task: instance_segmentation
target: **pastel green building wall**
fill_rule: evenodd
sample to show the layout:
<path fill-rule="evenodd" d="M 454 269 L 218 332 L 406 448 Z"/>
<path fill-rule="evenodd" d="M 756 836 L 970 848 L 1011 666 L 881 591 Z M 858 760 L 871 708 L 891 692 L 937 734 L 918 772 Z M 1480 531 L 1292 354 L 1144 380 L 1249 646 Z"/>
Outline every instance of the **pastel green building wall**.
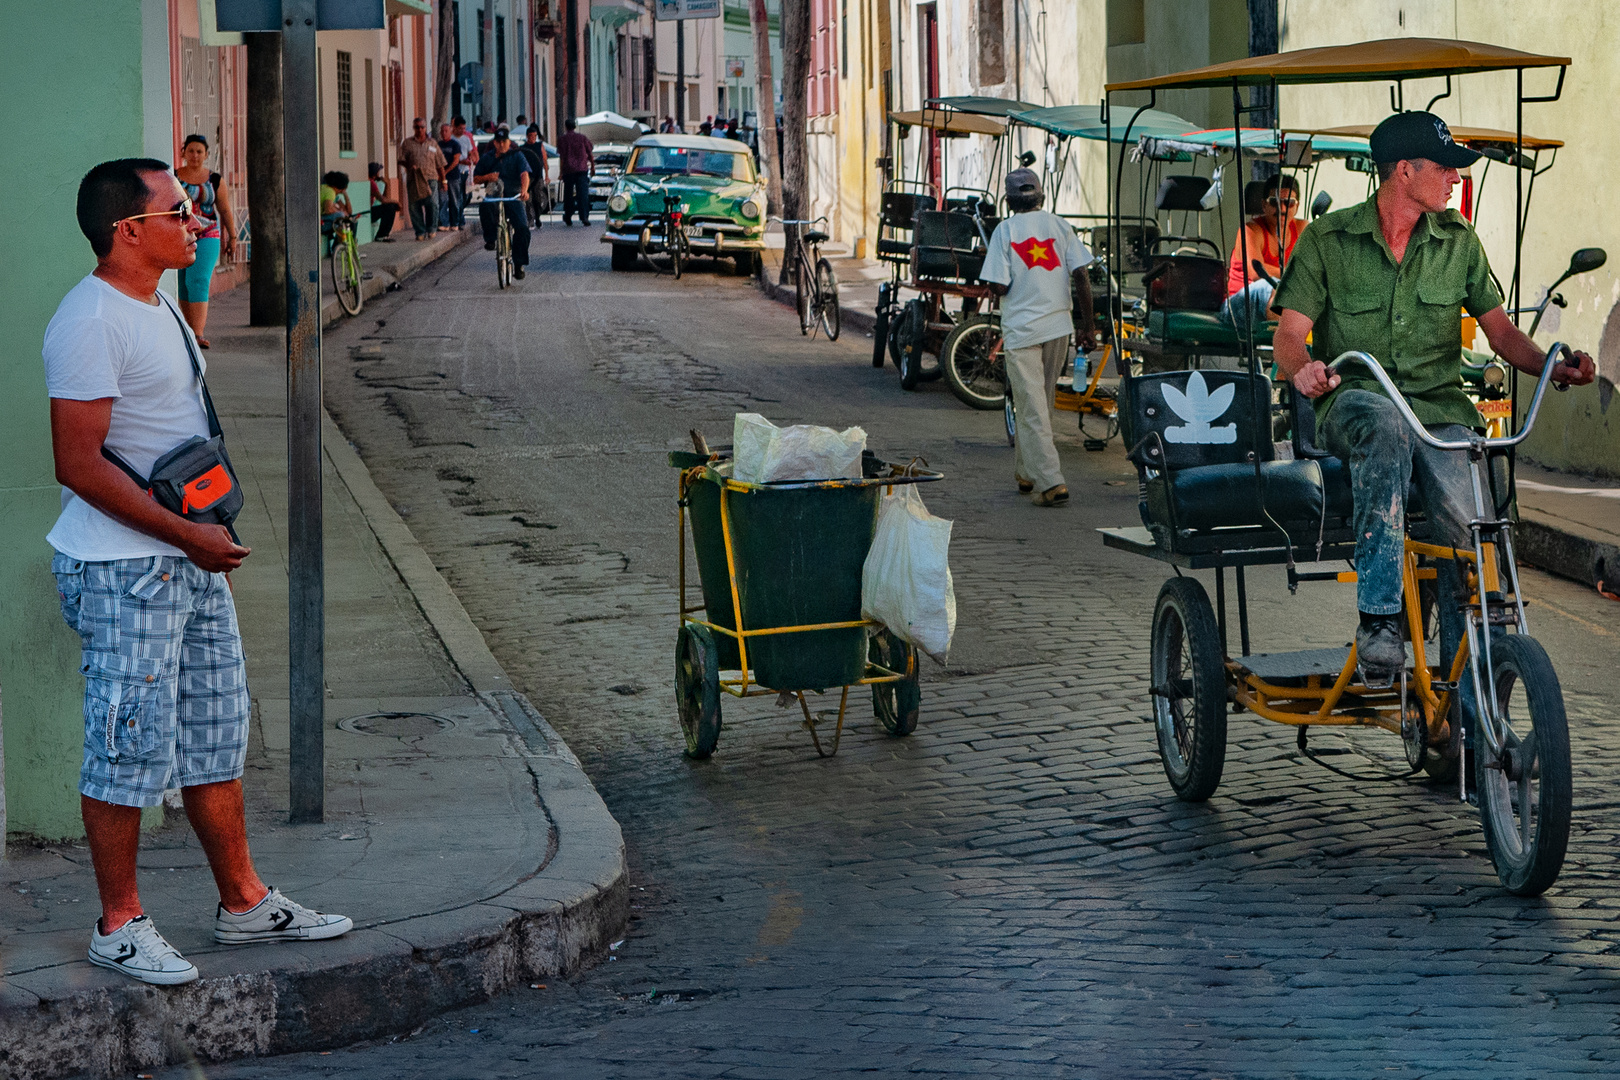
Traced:
<path fill-rule="evenodd" d="M 7 831 L 56 838 L 81 835 L 76 787 L 82 742 L 82 699 L 78 639 L 62 622 L 49 569 L 51 552 L 44 538 L 59 511 L 60 487 L 54 482 L 41 351 L 44 329 L 64 294 L 95 265 L 93 256 L 75 223 L 77 181 L 101 159 L 142 155 L 146 136 L 143 75 L 143 5 L 141 0 L 56 0 L 9 5 L 6 33 L 0 36 L 0 95 L 35 134 L 54 132 L 37 150 L 0 158 L 0 188 L 11 204 L 0 220 L 0 439 L 5 467 L 0 472 L 0 691 L 3 695 Z"/>

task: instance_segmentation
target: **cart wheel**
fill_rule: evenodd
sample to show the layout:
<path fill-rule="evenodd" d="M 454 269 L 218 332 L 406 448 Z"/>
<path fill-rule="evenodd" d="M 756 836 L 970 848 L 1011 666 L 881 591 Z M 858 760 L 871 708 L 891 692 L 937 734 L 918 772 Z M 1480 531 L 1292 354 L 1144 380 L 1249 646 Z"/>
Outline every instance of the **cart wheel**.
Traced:
<path fill-rule="evenodd" d="M 1217 621 L 1204 587 L 1193 578 L 1179 577 L 1165 581 L 1156 603 L 1152 628 L 1150 690 L 1160 755 L 1168 779 L 1179 798 L 1190 803 L 1207 800 L 1217 789 L 1223 769 L 1226 738 L 1226 690 L 1223 657 Z"/>
<path fill-rule="evenodd" d="M 1490 642 L 1497 700 L 1504 729 L 1504 752 L 1500 760 L 1490 760 L 1481 738 L 1476 738 L 1475 774 L 1484 836 L 1501 882 L 1510 893 L 1521 896 L 1538 896 L 1556 881 L 1565 855 L 1570 826 L 1572 791 L 1571 762 L 1567 721 L 1559 680 L 1542 645 L 1526 635 L 1507 635 Z"/>
<path fill-rule="evenodd" d="M 1079 417 L 1079 429 L 1082 435 L 1084 447 L 1088 450 L 1104 450 L 1107 443 L 1118 434 L 1119 428 L 1117 405 L 1117 391 L 1112 387 L 1097 386 L 1093 396 L 1095 401 L 1116 401 L 1115 412 L 1111 415 L 1103 411 L 1089 412 L 1080 412 Z"/>
<path fill-rule="evenodd" d="M 902 390 L 913 391 L 922 379 L 921 358 L 926 336 L 926 311 L 922 299 L 912 299 L 903 307 L 900 315 L 897 336 L 900 347 L 897 364 Z"/>
<path fill-rule="evenodd" d="M 1009 447 L 1016 447 L 1016 409 L 1013 396 L 1010 391 L 1005 396 L 1003 403 L 1004 425 Z"/>
<path fill-rule="evenodd" d="M 912 677 L 896 682 L 874 684 L 872 689 L 874 715 L 887 734 L 899 737 L 909 735 L 915 728 L 920 714 L 920 682 L 916 664 L 914 648 L 893 635 L 885 629 L 872 636 L 869 645 L 869 662 L 900 673 L 911 665 Z"/>
<path fill-rule="evenodd" d="M 1003 351 L 999 318 L 986 315 L 970 315 L 957 324 L 946 338 L 940 352 L 940 366 L 953 394 L 970 408 L 991 411 L 1001 406 L 1009 391 Z"/>
<path fill-rule="evenodd" d="M 686 743 L 686 754 L 693 759 L 707 759 L 716 748 L 721 726 L 718 650 L 710 630 L 702 626 L 687 623 L 680 628 L 677 644 L 675 669 L 678 715 Z"/>

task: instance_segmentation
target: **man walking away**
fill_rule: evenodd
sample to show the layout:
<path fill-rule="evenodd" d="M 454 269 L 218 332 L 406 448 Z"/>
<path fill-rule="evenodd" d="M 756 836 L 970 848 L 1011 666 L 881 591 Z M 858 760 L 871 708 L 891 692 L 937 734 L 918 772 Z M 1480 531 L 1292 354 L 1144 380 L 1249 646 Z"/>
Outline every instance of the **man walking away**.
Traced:
<path fill-rule="evenodd" d="M 439 193 L 440 224 L 443 229 L 457 228 L 456 223 L 461 216 L 460 200 L 464 194 L 465 188 L 462 179 L 465 175 L 465 163 L 460 142 L 454 138 L 450 124 L 440 124 L 437 142 L 444 160 L 444 182 Z"/>
<path fill-rule="evenodd" d="M 142 909 L 136 885 L 141 808 L 160 804 L 166 787 L 177 785 L 218 887 L 214 940 L 227 944 L 335 938 L 353 927 L 348 917 L 311 911 L 264 884 L 255 871 L 247 843 L 242 785 L 250 705 L 240 633 L 226 574 L 251 554 L 222 525 L 198 523 L 164 509 L 106 453 L 144 477 L 159 458 L 194 436 L 207 437 L 212 427 L 195 340 L 158 284 L 161 273 L 190 266 L 200 228 L 182 186 L 162 161 L 125 158 L 96 165 L 80 183 L 76 216 L 97 257 L 97 268 L 67 294 L 45 332 L 44 355 L 56 476 L 64 487 L 62 512 L 48 535 L 63 617 L 82 638 L 85 684 L 85 737 L 79 784 L 82 812 L 102 909 L 89 946 L 89 961 L 145 982 L 171 986 L 197 979 L 197 969 L 163 938 Z"/>
<path fill-rule="evenodd" d="M 479 153 L 472 134 L 467 128 L 465 118 L 459 115 L 452 117 L 452 136 L 462 147 L 462 158 L 460 168 L 460 199 L 458 217 L 454 223 L 457 228 L 465 227 L 464 211 L 469 199 L 472 171 L 479 158 Z"/>
<path fill-rule="evenodd" d="M 483 155 L 474 178 L 477 183 L 499 182 L 502 197 L 519 197 L 521 202 L 501 203 L 481 202 L 479 208 L 486 250 L 494 250 L 498 220 L 496 216 L 497 209 L 504 211 L 512 230 L 512 253 L 515 279 L 524 279 L 529 259 L 530 235 L 526 209 L 531 181 L 529 165 L 525 156 L 511 144 L 509 131 L 503 127 L 497 129 L 490 145 L 490 152 Z"/>
<path fill-rule="evenodd" d="M 1032 502 L 1039 507 L 1064 504 L 1069 496 L 1053 440 L 1050 413 L 1058 377 L 1069 357 L 1069 340 L 1076 306 L 1081 313 L 1080 349 L 1088 352 L 1093 346 L 1091 293 L 1084 269 L 1094 258 L 1064 219 L 1041 209 L 1045 199 L 1036 173 L 1020 167 L 1006 177 L 1006 200 L 1011 215 L 1000 223 L 992 234 L 980 278 L 1002 297 L 1001 322 L 1007 378 L 1017 414 L 1015 479 L 1020 492 L 1035 492 Z"/>
<path fill-rule="evenodd" d="M 549 164 L 545 147 L 540 138 L 540 130 L 537 124 L 530 124 L 525 131 L 525 143 L 518 148 L 530 165 L 530 197 L 528 202 L 529 214 L 533 227 L 537 229 L 542 226 L 542 215 L 545 211 L 549 180 Z"/>
<path fill-rule="evenodd" d="M 407 193 L 410 215 L 417 241 L 428 239 L 437 232 L 439 226 L 437 201 L 439 189 L 444 179 L 445 160 L 437 143 L 429 137 L 426 123 L 421 117 L 413 120 L 413 134 L 402 142 L 399 154 L 399 162 L 406 175 Z"/>
<path fill-rule="evenodd" d="M 577 212 L 581 225 L 588 225 L 590 204 L 589 189 L 589 177 L 594 165 L 593 143 L 587 137 L 577 131 L 576 119 L 570 118 L 565 123 L 566 131 L 558 143 L 560 173 L 563 184 L 563 216 L 565 225 L 571 225 L 570 215 Z"/>

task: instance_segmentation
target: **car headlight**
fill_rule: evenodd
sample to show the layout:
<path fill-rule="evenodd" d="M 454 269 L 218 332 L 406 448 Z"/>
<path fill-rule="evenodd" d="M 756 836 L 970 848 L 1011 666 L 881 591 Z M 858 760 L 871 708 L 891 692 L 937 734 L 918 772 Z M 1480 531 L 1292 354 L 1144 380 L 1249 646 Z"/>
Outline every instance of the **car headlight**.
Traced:
<path fill-rule="evenodd" d="M 743 216 L 751 218 L 758 218 L 761 212 L 759 206 L 754 200 L 750 198 L 741 205 L 740 209 Z"/>
<path fill-rule="evenodd" d="M 614 194 L 609 200 L 609 207 L 610 211 L 616 214 L 622 214 L 629 206 L 629 200 L 624 194 Z"/>

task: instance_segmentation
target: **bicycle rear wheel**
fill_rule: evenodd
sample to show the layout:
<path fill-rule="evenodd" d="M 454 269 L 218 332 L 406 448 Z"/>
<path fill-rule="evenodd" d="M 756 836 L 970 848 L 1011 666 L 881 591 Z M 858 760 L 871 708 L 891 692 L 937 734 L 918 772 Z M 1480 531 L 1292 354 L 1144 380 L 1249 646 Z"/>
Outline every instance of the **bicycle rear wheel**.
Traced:
<path fill-rule="evenodd" d="M 973 408 L 988 411 L 1000 408 L 1009 394 L 999 319 L 986 315 L 973 315 L 967 317 L 952 330 L 941 349 L 941 366 L 952 392 L 959 400 Z"/>
<path fill-rule="evenodd" d="M 838 338 L 841 326 L 837 278 L 829 261 L 824 258 L 819 260 L 816 267 L 817 283 L 817 313 L 823 330 L 830 342 Z"/>
<path fill-rule="evenodd" d="M 358 315 L 363 307 L 362 277 L 354 249 L 340 236 L 333 244 L 329 259 L 333 289 L 344 311 L 351 316 Z"/>
<path fill-rule="evenodd" d="M 814 278 L 807 259 L 800 255 L 795 261 L 794 283 L 795 287 L 795 306 L 802 335 L 807 335 L 810 331 L 813 322 L 812 309 Z"/>
<path fill-rule="evenodd" d="M 673 275 L 677 280 L 682 276 L 686 254 L 685 245 L 685 235 L 681 228 L 671 225 L 666 238 L 666 246 L 671 259 Z"/>

